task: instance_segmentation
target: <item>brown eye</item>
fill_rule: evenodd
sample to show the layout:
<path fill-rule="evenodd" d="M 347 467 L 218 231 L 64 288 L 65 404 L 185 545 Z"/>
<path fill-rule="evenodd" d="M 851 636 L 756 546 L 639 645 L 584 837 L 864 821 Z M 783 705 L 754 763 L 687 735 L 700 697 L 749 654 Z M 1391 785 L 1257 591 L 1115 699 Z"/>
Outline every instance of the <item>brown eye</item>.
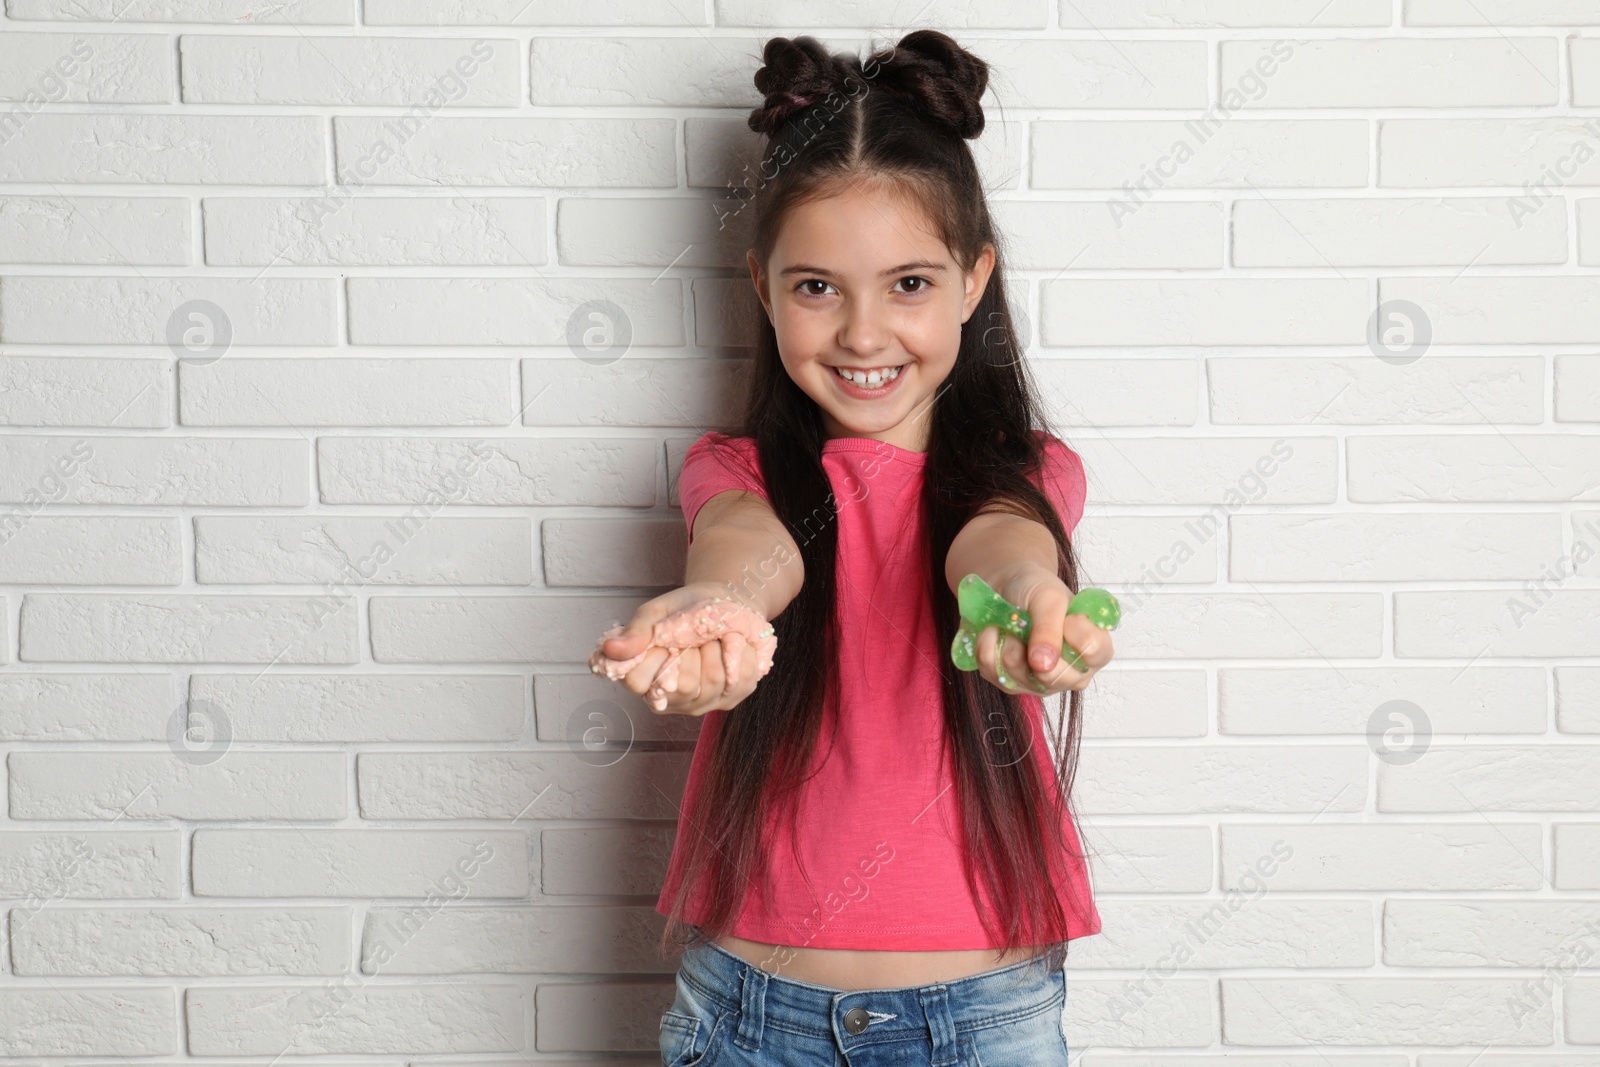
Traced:
<path fill-rule="evenodd" d="M 829 283 L 822 280 L 813 278 L 814 279 L 805 279 L 798 283 L 797 288 L 800 288 L 805 295 L 816 296 L 820 296 L 825 294 L 806 289 L 804 287 L 815 284 L 827 287 Z"/>
<path fill-rule="evenodd" d="M 929 284 L 929 280 L 922 276 L 907 276 L 899 280 L 902 282 L 914 281 L 920 283 L 916 289 L 908 291 L 908 295 L 913 295 L 925 290 Z"/>

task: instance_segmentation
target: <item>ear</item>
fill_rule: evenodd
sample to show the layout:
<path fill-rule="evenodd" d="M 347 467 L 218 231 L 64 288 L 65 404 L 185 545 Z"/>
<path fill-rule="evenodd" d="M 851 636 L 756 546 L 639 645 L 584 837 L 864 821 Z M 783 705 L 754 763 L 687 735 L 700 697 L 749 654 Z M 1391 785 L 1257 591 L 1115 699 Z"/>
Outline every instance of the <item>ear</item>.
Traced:
<path fill-rule="evenodd" d="M 992 244 L 985 243 L 978 256 L 971 271 L 965 273 L 965 293 L 963 301 L 962 322 L 965 323 L 970 317 L 984 293 L 995 263 L 995 251 Z"/>
<path fill-rule="evenodd" d="M 747 254 L 747 264 L 752 282 L 756 292 L 770 323 L 772 319 L 772 308 L 766 293 L 766 281 L 754 249 L 748 249 Z"/>

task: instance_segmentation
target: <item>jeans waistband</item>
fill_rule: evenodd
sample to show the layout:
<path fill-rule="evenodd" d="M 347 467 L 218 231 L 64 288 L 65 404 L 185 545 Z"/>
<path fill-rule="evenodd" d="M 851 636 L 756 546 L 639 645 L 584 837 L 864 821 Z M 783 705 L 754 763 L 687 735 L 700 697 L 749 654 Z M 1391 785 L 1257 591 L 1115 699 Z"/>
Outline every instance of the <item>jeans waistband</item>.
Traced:
<path fill-rule="evenodd" d="M 774 975 L 710 941 L 686 950 L 680 958 L 680 977 L 700 996 L 737 1018 L 735 1043 L 749 1049 L 760 1048 L 763 1030 L 768 1027 L 812 1037 L 832 1037 L 841 1050 L 917 1034 L 931 1035 L 936 1053 L 956 1048 L 955 1034 L 1012 1023 L 1046 1011 L 1060 1012 L 1066 994 L 1064 969 L 1046 971 L 1042 956 L 963 978 L 911 987 L 845 991 Z"/>

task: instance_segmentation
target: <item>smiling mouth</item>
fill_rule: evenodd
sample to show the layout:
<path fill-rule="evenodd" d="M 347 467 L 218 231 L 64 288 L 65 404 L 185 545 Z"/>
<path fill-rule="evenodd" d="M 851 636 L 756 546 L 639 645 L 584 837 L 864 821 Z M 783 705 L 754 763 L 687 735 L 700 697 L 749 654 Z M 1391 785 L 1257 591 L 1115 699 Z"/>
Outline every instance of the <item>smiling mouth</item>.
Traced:
<path fill-rule="evenodd" d="M 897 379 L 906 365 L 890 366 L 863 370 L 859 369 L 834 367 L 835 376 L 861 389 L 869 390 L 884 387 Z"/>

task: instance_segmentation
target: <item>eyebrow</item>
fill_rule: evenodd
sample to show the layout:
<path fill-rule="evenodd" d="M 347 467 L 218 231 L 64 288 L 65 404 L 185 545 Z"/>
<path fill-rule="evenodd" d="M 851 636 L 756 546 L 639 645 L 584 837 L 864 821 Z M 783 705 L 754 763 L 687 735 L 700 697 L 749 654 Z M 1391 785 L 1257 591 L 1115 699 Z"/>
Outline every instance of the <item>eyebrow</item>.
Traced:
<path fill-rule="evenodd" d="M 890 268 L 880 272 L 880 278 L 900 274 L 914 270 L 925 270 L 942 273 L 947 270 L 947 266 L 927 261 L 913 261 Z M 814 274 L 829 277 L 836 277 L 832 272 L 824 268 L 806 264 L 793 264 L 778 272 L 781 278 L 796 274 Z"/>

